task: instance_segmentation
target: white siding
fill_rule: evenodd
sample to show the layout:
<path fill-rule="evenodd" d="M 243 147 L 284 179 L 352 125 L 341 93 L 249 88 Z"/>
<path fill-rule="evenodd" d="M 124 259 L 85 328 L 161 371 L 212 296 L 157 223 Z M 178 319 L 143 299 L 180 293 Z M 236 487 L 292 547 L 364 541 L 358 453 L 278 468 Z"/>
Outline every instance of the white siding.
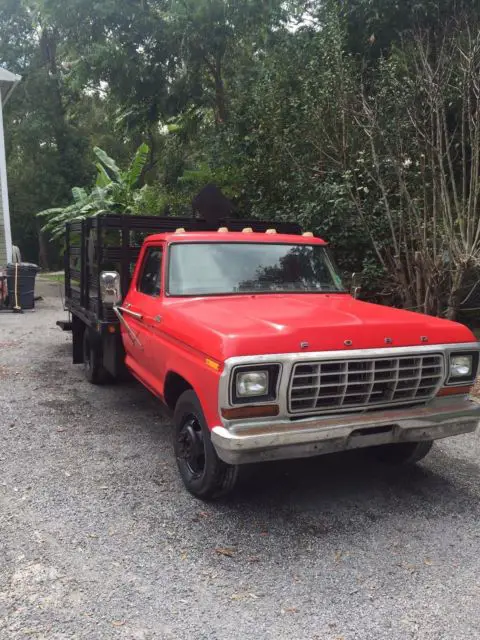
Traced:
<path fill-rule="evenodd" d="M 12 242 L 11 238 L 10 221 L 8 203 L 6 164 L 4 141 L 3 119 L 2 108 L 2 101 L 0 95 L 0 266 L 4 265 L 11 260 L 11 246 Z"/>
<path fill-rule="evenodd" d="M 0 266 L 7 264 L 7 259 L 6 242 L 4 226 L 3 207 L 2 199 L 1 194 L 2 189 L 1 180 L 1 175 L 0 178 Z"/>

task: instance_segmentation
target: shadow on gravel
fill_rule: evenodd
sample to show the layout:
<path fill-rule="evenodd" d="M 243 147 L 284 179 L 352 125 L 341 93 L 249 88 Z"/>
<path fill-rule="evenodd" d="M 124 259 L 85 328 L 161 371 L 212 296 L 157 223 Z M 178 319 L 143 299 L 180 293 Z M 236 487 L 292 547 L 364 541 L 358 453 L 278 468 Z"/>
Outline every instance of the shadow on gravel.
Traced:
<path fill-rule="evenodd" d="M 425 464 L 407 467 L 387 467 L 372 460 L 365 451 L 351 452 L 301 460 L 277 462 L 250 467 L 235 495 L 227 502 L 216 505 L 219 510 L 231 514 L 237 511 L 258 518 L 267 512 L 270 521 L 281 520 L 294 536 L 300 532 L 322 535 L 345 529 L 361 530 L 376 522 L 400 516 L 433 519 L 449 516 L 454 518 L 466 513 L 471 518 L 474 513 L 480 513 L 477 497 L 460 482 L 450 480 L 448 470 L 452 468 L 453 459 L 436 449 L 430 455 L 435 458 L 436 466 L 445 467 L 445 476 L 433 471 Z M 463 460 L 455 460 L 455 473 L 475 481 L 479 476 L 479 467 Z"/>
<path fill-rule="evenodd" d="M 408 518 L 414 509 L 417 516 L 428 518 L 477 512 L 480 518 L 480 504 L 463 479 L 468 478 L 470 482 L 480 480 L 480 468 L 467 460 L 453 458 L 434 445 L 431 454 L 419 465 L 393 467 L 378 463 L 367 449 L 311 458 L 266 463 L 242 467 L 239 487 L 227 501 L 211 504 L 213 510 L 230 516 L 233 512 L 262 519 L 267 514 L 272 522 L 278 517 L 283 523 L 291 517 L 292 534 L 302 527 L 301 520 L 306 518 L 308 528 L 321 532 L 324 524 L 312 523 L 312 514 L 337 513 L 337 528 L 350 527 L 349 519 L 357 514 L 362 516 L 366 524 L 401 514 Z M 103 387 L 101 393 L 113 400 L 118 415 L 125 415 L 121 426 L 107 420 L 104 428 L 108 430 L 123 430 L 130 438 L 138 437 L 139 432 L 148 438 L 153 448 L 172 453 L 163 462 L 171 468 L 172 475 L 176 476 L 176 465 L 172 451 L 169 418 L 157 400 L 138 383 L 133 380 L 109 387 Z M 114 391 L 112 395 L 105 393 L 107 389 Z"/>
<path fill-rule="evenodd" d="M 364 530 L 375 522 L 410 518 L 414 511 L 416 518 L 435 519 L 442 517 L 480 516 L 479 501 L 468 485 L 480 481 L 480 468 L 467 460 L 448 455 L 444 448 L 434 447 L 431 454 L 420 465 L 408 467 L 387 467 L 376 462 L 364 451 L 352 452 L 299 460 L 267 463 L 242 469 L 242 480 L 235 494 L 223 503 L 214 503 L 205 507 L 230 521 L 234 518 L 241 530 L 248 532 L 261 521 L 270 527 L 280 527 L 283 535 L 296 536 L 301 533 L 317 536 L 345 530 Z M 81 368 L 70 364 L 70 343 L 53 346 L 51 359 L 36 368 L 41 384 L 56 390 L 56 397 L 42 398 L 41 405 L 71 420 L 77 406 L 79 414 L 76 432 L 96 435 L 122 434 L 124 444 L 141 442 L 159 453 L 159 460 L 169 471 L 157 474 L 166 488 L 162 495 L 175 503 L 177 491 L 185 492 L 178 479 L 171 443 L 171 431 L 168 427 L 168 418 L 155 398 L 135 381 L 95 388 L 83 381 Z M 131 456 L 127 456 L 117 471 L 128 475 L 128 459 L 138 456 L 134 450 Z M 88 411 L 88 420 L 82 417 Z"/>

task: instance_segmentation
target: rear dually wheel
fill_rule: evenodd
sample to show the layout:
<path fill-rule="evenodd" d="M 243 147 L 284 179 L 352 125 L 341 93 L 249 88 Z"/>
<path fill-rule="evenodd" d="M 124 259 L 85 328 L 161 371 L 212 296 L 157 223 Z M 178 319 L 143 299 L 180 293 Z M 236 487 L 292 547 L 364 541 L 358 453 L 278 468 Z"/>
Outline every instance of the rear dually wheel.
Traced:
<path fill-rule="evenodd" d="M 85 328 L 83 336 L 83 365 L 85 378 L 91 383 L 97 385 L 105 384 L 109 376 L 103 366 L 101 348 L 93 343 L 88 328 Z"/>

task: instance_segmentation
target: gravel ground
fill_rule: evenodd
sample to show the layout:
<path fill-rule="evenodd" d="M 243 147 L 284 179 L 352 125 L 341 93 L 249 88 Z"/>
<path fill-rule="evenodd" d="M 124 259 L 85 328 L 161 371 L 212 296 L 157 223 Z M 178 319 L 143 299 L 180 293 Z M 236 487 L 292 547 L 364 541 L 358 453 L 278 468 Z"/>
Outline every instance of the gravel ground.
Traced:
<path fill-rule="evenodd" d="M 0 639 L 141 639 L 210 640 L 258 639 L 331 640 L 476 639 L 480 637 L 480 488 L 480 440 L 477 434 L 438 443 L 428 458 L 415 468 L 399 470 L 374 466 L 358 453 L 258 467 L 230 503 L 206 505 L 193 499 L 183 488 L 172 457 L 169 424 L 156 400 L 136 383 L 95 389 L 83 380 L 81 369 L 70 362 L 70 337 L 54 326 L 62 314 L 56 285 L 42 283 L 45 298 L 31 313 L 0 315 Z"/>

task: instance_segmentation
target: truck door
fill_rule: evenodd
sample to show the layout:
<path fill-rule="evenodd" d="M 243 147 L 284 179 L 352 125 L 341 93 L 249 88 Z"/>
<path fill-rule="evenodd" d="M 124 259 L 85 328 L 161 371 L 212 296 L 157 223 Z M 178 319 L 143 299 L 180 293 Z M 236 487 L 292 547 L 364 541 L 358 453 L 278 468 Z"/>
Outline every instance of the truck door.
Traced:
<path fill-rule="evenodd" d="M 144 253 L 141 265 L 123 304 L 123 312 L 125 320 L 133 333 L 122 328 L 125 348 L 127 356 L 126 363 L 138 378 L 155 393 L 160 394 L 160 382 L 155 375 L 155 363 L 156 351 L 154 347 L 155 327 L 161 322 L 162 277 L 163 245 L 152 245 L 147 247 Z"/>

